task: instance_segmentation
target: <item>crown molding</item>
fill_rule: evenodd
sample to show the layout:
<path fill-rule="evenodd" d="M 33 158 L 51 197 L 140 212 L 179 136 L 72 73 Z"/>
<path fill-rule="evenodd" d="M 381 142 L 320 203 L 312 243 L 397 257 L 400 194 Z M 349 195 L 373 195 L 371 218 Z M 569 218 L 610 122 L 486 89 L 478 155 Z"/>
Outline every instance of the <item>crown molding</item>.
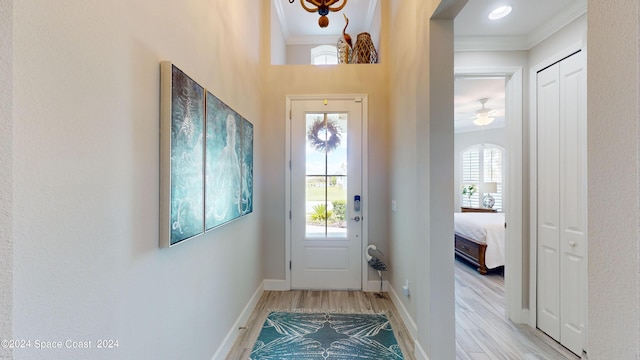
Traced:
<path fill-rule="evenodd" d="M 528 50 L 527 43 L 527 36 L 461 36 L 459 37 L 455 37 L 454 42 L 454 51 L 507 51 Z"/>
<path fill-rule="evenodd" d="M 369 6 L 365 20 L 366 29 L 371 29 L 373 22 L 378 2 L 378 0 L 374 0 L 370 1 Z"/>
<path fill-rule="evenodd" d="M 285 20 L 284 10 L 282 6 L 282 1 L 274 0 L 272 0 L 281 29 L 284 39 L 287 39 L 289 36 L 289 30 L 287 26 L 287 22 Z"/>
<path fill-rule="evenodd" d="M 530 33 L 528 40 L 528 48 L 531 49 L 562 29 L 583 15 L 587 13 L 587 6 L 586 1 L 580 1 L 568 7 L 546 22 L 534 31 Z"/>

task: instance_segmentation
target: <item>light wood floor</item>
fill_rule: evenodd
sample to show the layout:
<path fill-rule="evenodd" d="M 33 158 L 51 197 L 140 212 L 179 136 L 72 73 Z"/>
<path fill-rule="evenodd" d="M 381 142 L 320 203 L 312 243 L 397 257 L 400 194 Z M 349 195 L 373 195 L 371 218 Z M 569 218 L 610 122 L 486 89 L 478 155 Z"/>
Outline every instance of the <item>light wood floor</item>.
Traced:
<path fill-rule="evenodd" d="M 502 272 L 492 272 L 483 276 L 477 273 L 473 267 L 456 259 L 455 271 L 456 291 L 456 359 L 471 360 L 500 359 L 511 360 L 577 360 L 576 356 L 539 331 L 524 325 L 515 325 L 506 319 L 504 305 L 504 280 Z M 269 311 L 275 310 L 294 310 L 305 309 L 343 311 L 380 312 L 386 311 L 406 360 L 415 360 L 413 342 L 395 307 L 386 294 L 384 298 L 377 298 L 375 294 L 356 291 L 265 291 L 248 321 L 246 329 L 242 330 L 226 359 L 231 360 L 247 360 Z"/>
<path fill-rule="evenodd" d="M 228 360 L 248 359 L 254 343 L 269 312 L 274 310 L 285 311 L 290 310 L 309 309 L 323 311 L 355 311 L 371 313 L 386 312 L 397 340 L 401 347 L 405 360 L 415 360 L 412 340 L 394 305 L 386 294 L 381 298 L 376 297 L 374 293 L 367 293 L 359 291 L 265 291 L 248 321 L 247 330 L 242 330 L 239 337 L 226 358 Z"/>
<path fill-rule="evenodd" d="M 504 300 L 504 278 L 502 269 L 491 271 L 486 275 L 481 275 L 476 271 L 476 267 L 468 264 L 464 260 L 456 259 L 455 265 L 456 317 L 456 351 L 457 359 L 472 360 L 497 359 L 514 360 L 518 359 L 529 360 L 574 360 L 579 358 L 540 331 L 525 325 L 516 325 L 506 319 Z"/>

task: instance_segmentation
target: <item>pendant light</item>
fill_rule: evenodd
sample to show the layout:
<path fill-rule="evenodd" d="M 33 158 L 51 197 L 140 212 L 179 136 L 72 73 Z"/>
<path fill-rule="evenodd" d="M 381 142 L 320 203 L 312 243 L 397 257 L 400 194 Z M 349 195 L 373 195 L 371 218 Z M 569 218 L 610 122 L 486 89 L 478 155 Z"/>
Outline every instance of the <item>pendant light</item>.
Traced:
<path fill-rule="evenodd" d="M 307 11 L 311 13 L 317 12 L 320 16 L 318 23 L 321 28 L 326 28 L 329 24 L 329 20 L 327 16 L 330 12 L 335 12 L 339 11 L 343 9 L 347 3 L 347 0 L 301 0 L 300 1 L 301 6 Z M 314 6 L 310 7 L 305 5 L 305 1 Z M 341 1 L 342 3 L 333 7 L 331 6 Z M 289 3 L 292 3 L 296 0 L 289 0 Z"/>

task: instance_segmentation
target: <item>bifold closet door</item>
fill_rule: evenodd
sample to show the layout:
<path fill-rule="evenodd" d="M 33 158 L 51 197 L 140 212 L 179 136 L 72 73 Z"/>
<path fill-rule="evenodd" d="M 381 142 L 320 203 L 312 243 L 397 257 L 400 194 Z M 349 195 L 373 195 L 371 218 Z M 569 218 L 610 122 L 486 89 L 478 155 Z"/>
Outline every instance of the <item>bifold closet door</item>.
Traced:
<path fill-rule="evenodd" d="M 586 326 L 586 281 L 587 227 L 586 110 L 586 67 L 585 54 L 581 51 L 538 73 L 538 127 L 537 132 L 538 212 L 537 315 L 537 324 L 540 329 L 575 353 L 580 355 L 584 346 Z"/>
<path fill-rule="evenodd" d="M 560 175 L 560 309 L 561 318 L 560 343 L 575 353 L 581 354 L 584 343 L 586 326 L 587 282 L 587 169 L 586 72 L 586 57 L 584 52 L 580 52 L 560 62 L 560 156 L 561 160 Z"/>
<path fill-rule="evenodd" d="M 537 235 L 537 327 L 559 342 L 560 336 L 560 258 L 559 254 L 560 240 L 560 208 L 558 199 L 560 198 L 560 163 L 559 150 L 560 138 L 559 129 L 560 105 L 559 64 L 556 64 L 538 73 L 537 98 L 537 188 Z"/>

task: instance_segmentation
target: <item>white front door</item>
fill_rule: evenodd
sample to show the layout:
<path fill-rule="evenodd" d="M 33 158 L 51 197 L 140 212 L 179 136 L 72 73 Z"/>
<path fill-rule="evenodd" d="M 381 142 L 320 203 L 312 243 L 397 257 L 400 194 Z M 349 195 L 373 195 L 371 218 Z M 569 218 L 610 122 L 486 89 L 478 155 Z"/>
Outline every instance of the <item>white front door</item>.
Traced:
<path fill-rule="evenodd" d="M 361 289 L 363 248 L 362 229 L 365 197 L 362 193 L 362 136 L 363 104 L 362 99 L 343 99 L 291 100 L 290 125 L 290 134 L 291 248 L 291 289 Z"/>

